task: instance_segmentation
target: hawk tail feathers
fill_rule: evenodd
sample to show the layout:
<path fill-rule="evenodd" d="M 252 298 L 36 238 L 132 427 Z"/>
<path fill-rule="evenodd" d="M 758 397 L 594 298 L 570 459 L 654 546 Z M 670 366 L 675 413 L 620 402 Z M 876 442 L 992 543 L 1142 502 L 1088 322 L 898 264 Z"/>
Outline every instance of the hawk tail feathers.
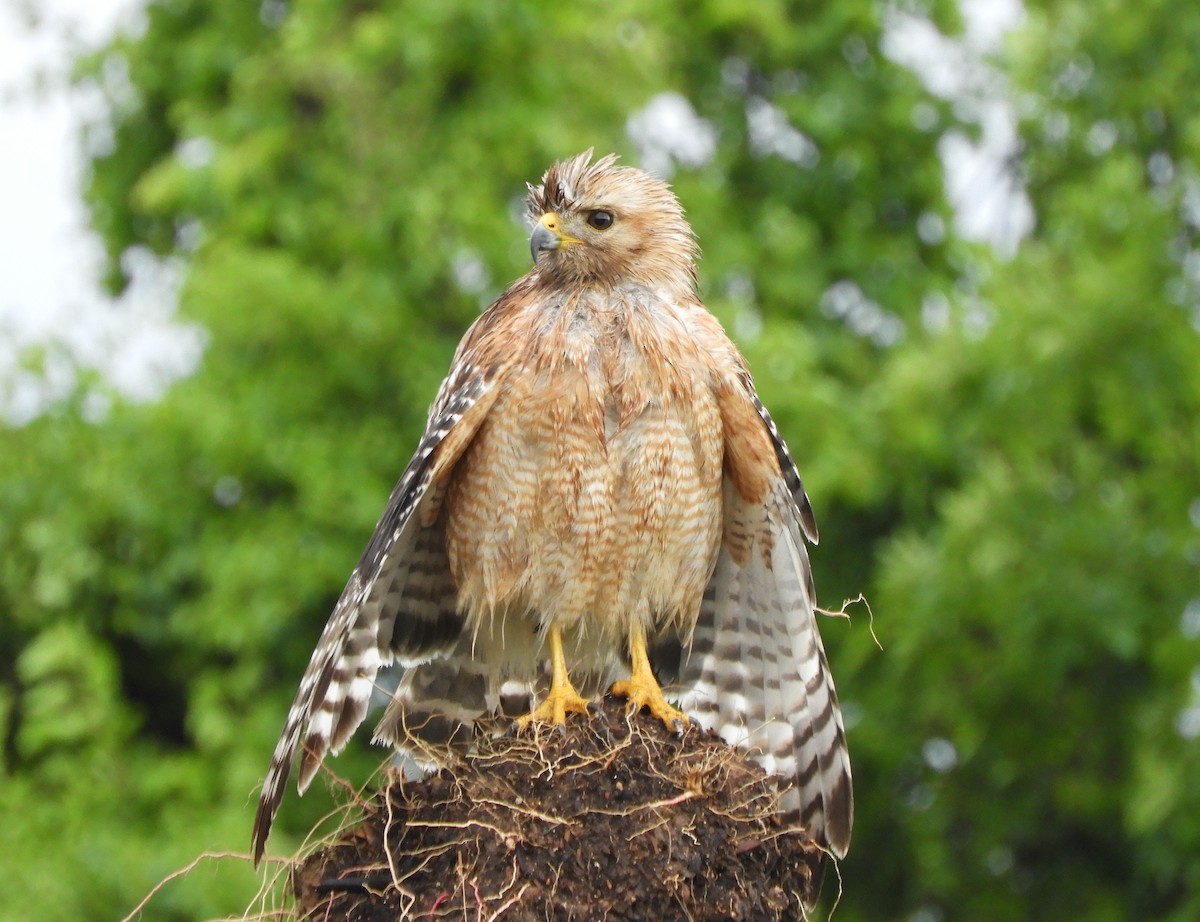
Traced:
<path fill-rule="evenodd" d="M 405 671 L 373 735 L 373 742 L 390 744 L 413 755 L 419 761 L 435 761 L 421 756 L 427 746 L 466 745 L 473 739 L 475 721 L 489 711 L 490 676 L 486 667 L 477 660 L 452 652 L 448 655 L 438 656 L 427 662 L 415 665 Z"/>

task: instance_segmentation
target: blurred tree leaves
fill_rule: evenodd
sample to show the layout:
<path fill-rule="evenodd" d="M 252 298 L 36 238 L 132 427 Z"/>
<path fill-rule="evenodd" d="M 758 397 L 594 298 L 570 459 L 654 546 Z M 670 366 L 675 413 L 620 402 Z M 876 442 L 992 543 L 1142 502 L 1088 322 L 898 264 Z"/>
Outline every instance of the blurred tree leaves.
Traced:
<path fill-rule="evenodd" d="M 863 615 L 824 628 L 850 724 L 860 807 L 839 913 L 847 919 L 1193 919 L 1200 911 L 1200 751 L 1185 714 L 1200 708 L 1200 629 L 1180 617 L 1200 594 L 1200 305 L 1199 21 L 1181 0 L 1132 5 L 1034 1 L 996 59 L 1021 117 L 1017 169 L 1037 212 L 1037 227 L 1010 262 L 931 226 L 950 226 L 937 142 L 947 129 L 976 133 L 975 121 L 879 52 L 883 15 L 875 3 L 537 3 L 157 0 L 148 5 L 143 26 L 81 63 L 80 77 L 104 90 L 111 116 L 89 133 L 93 167 L 86 195 L 110 256 L 109 287 L 125 286 L 131 248 L 187 261 L 180 310 L 209 336 L 202 368 L 150 407 L 116 406 L 102 423 L 85 422 L 85 395 L 0 438 L 0 567 L 2 880 L 27 918 L 115 917 L 196 853 L 246 848 L 255 790 L 313 641 L 411 450 L 456 340 L 480 307 L 528 264 L 518 198 L 550 161 L 591 146 L 636 160 L 626 123 L 660 93 L 680 93 L 714 129 L 715 152 L 703 166 L 678 165 L 672 180 L 701 239 L 703 294 L 747 351 L 761 391 L 798 457 L 823 528 L 815 565 L 825 604 L 866 591 L 884 649 L 876 649 Z M 150 904 L 146 918 L 199 918 L 241 910 L 258 887 L 247 865 L 227 861 L 170 886 Z M 286 804 L 272 848 L 283 854 L 328 806 L 318 790 Z M 360 739 L 333 767 L 358 782 L 382 759 Z M 953 35 L 962 26 L 954 3 L 904 5 Z"/>

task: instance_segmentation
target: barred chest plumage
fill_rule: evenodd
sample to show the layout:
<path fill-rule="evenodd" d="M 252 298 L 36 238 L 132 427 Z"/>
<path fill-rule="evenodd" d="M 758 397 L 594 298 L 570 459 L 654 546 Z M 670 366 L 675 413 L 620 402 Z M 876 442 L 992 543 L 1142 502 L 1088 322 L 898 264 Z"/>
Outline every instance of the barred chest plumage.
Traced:
<path fill-rule="evenodd" d="M 525 356 L 460 462 L 448 487 L 444 510 L 448 552 L 462 610 L 489 639 L 475 649 L 528 665 L 532 630 L 553 622 L 563 628 L 566 645 L 614 656 L 627 635 L 631 618 L 641 621 L 652 636 L 666 629 L 686 635 L 698 613 L 701 597 L 715 565 L 721 534 L 722 429 L 709 357 L 688 331 L 676 306 L 641 288 L 583 296 L 529 311 L 512 325 L 522 333 L 510 345 Z"/>

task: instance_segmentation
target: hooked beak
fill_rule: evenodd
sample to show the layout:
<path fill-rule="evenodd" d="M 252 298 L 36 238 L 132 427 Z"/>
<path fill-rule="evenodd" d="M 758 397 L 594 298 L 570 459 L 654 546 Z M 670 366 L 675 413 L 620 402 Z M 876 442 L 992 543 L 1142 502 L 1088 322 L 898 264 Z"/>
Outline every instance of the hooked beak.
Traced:
<path fill-rule="evenodd" d="M 572 237 L 563 233 L 559 216 L 553 212 L 547 212 L 541 216 L 531 234 L 530 243 L 531 258 L 536 265 L 540 252 L 555 250 L 562 246 L 580 242 L 577 238 Z"/>
<path fill-rule="evenodd" d="M 536 264 L 539 254 L 543 251 L 557 249 L 561 244 L 560 238 L 542 224 L 538 224 L 533 230 L 530 240 L 530 249 L 532 261 Z"/>

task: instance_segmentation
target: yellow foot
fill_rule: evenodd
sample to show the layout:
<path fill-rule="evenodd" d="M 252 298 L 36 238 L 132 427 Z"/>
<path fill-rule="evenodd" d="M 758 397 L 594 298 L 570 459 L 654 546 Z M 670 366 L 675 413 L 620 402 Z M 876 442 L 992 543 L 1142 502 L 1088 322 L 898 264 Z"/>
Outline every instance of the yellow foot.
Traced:
<path fill-rule="evenodd" d="M 691 723 L 690 718 L 683 712 L 669 704 L 663 695 L 660 687 L 651 675 L 648 680 L 635 673 L 630 679 L 616 682 L 610 689 L 610 694 L 628 699 L 630 712 L 636 713 L 644 707 L 648 709 L 651 715 L 662 721 L 670 731 L 679 734 Z"/>
<path fill-rule="evenodd" d="M 524 730 L 534 723 L 547 723 L 555 725 L 565 725 L 567 713 L 589 714 L 589 701 L 579 695 L 568 682 L 564 687 L 552 688 L 544 700 L 530 713 L 519 718 L 515 722 L 518 730 Z"/>

